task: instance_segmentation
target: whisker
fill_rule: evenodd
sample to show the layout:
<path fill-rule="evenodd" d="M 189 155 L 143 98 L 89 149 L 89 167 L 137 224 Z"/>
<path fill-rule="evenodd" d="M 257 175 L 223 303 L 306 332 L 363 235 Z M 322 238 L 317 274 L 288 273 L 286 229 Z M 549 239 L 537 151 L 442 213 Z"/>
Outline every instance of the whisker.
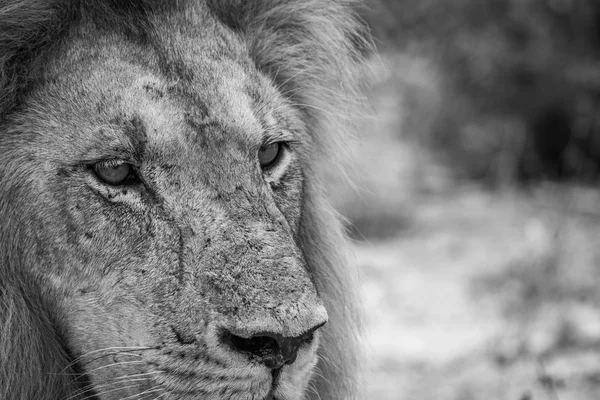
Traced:
<path fill-rule="evenodd" d="M 162 390 L 163 394 L 165 394 L 164 389 L 157 386 L 155 386 L 143 392 L 126 397 L 121 399 L 122 400 L 132 400 L 138 397 L 138 396 L 142 396 L 153 393 L 161 392 Z"/>
<path fill-rule="evenodd" d="M 309 382 L 308 389 L 317 396 L 318 400 L 321 400 L 320 394 L 319 394 L 317 389 L 313 383 L 311 382 Z"/>
<path fill-rule="evenodd" d="M 90 355 L 108 351 L 113 353 L 123 351 L 123 352 L 137 350 L 146 350 L 157 349 L 157 347 L 146 347 L 148 346 L 138 347 L 129 346 L 127 347 L 111 347 L 103 348 L 91 351 L 83 354 L 78 357 L 74 358 L 61 372 L 65 372 L 67 369 L 72 367 L 79 362 L 85 357 Z"/>
<path fill-rule="evenodd" d="M 136 378 L 145 376 L 149 376 L 159 374 L 163 372 L 159 371 L 152 371 L 150 372 L 142 373 L 129 375 L 117 378 L 116 379 L 122 380 L 128 378 Z"/>
<path fill-rule="evenodd" d="M 343 372 L 343 371 L 339 365 L 331 360 L 331 359 L 323 355 L 318 355 L 318 358 L 324 361 L 324 362 L 338 370 L 338 371 Z M 317 367 L 319 370 L 318 366 Z"/>
<path fill-rule="evenodd" d="M 113 380 L 109 380 L 105 383 L 99 385 L 95 385 L 92 389 L 94 389 L 94 391 L 98 392 L 98 389 L 110 387 L 108 388 L 114 388 L 117 383 L 125 383 L 143 382 L 147 382 L 147 379 L 143 378 L 129 379 L 125 379 L 128 377 L 121 377 L 121 378 L 120 382 L 119 381 L 118 379 Z M 131 385 L 129 386 L 123 386 L 119 388 L 116 388 L 116 389 L 133 387 L 138 385 Z"/>
<path fill-rule="evenodd" d="M 110 352 L 112 353 L 105 354 L 86 361 L 87 362 L 80 364 L 83 366 L 90 365 L 88 364 L 94 363 L 93 362 L 112 355 L 124 355 L 134 357 L 142 357 L 141 355 L 133 353 L 123 352 Z M 64 369 L 60 372 L 56 373 L 51 373 L 56 375 L 71 376 L 78 376 L 82 374 L 78 373 L 71 373 L 61 372 L 66 369 Z"/>
<path fill-rule="evenodd" d="M 96 393 L 97 396 L 105 395 L 106 394 L 115 392 L 121 390 L 137 387 L 139 385 L 128 385 L 130 386 L 126 386 L 112 389 L 111 390 L 103 391 Z"/>
<path fill-rule="evenodd" d="M 70 397 L 65 397 L 61 400 L 70 400 L 77 399 L 82 395 L 86 395 L 85 397 L 81 398 L 83 400 L 89 397 L 88 392 L 93 391 L 94 387 L 91 383 L 72 392 L 69 396 Z"/>
<path fill-rule="evenodd" d="M 98 367 L 91 370 L 85 372 L 86 374 L 90 374 L 107 368 L 118 366 L 126 365 L 141 364 L 145 364 L 145 362 L 143 361 L 123 361 L 125 362 L 121 362 L 104 365 Z"/>
<path fill-rule="evenodd" d="M 113 385 L 116 383 L 125 381 L 129 380 L 138 382 L 139 381 L 146 381 L 147 379 L 143 377 L 149 377 L 156 374 L 160 374 L 160 371 L 151 371 L 151 372 L 128 375 L 112 378 L 110 378 L 103 383 L 104 384 L 96 385 L 90 384 L 83 387 L 72 393 L 70 397 L 63 400 L 70 400 L 90 390 L 95 390 L 99 388 Z M 137 379 L 130 379 L 135 378 Z"/>
<path fill-rule="evenodd" d="M 88 385 L 83 386 L 76 390 L 75 390 L 68 395 L 68 397 L 64 397 L 60 400 L 69 400 L 78 399 L 83 400 L 87 398 L 88 397 L 87 393 L 94 389 L 92 384 L 88 384 Z M 79 397 L 83 395 L 87 395 L 84 397 Z"/>
<path fill-rule="evenodd" d="M 158 400 L 162 398 L 164 396 L 168 395 L 168 392 L 165 392 L 161 394 L 154 399 L 154 400 Z"/>
<path fill-rule="evenodd" d="M 328 384 L 330 385 L 332 383 L 326 377 L 321 369 L 318 365 L 316 365 L 313 371 L 313 374 L 318 377 L 322 379 Z M 323 359 L 326 361 L 328 360 Z"/>

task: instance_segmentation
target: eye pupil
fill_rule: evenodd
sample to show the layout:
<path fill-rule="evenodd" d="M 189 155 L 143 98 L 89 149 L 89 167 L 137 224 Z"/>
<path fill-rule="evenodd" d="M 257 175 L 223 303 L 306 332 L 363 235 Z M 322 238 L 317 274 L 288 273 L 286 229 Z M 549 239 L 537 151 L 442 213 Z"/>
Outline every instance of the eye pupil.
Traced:
<path fill-rule="evenodd" d="M 277 142 L 265 146 L 260 149 L 258 153 L 258 156 L 261 167 L 264 168 L 269 167 L 277 161 L 281 148 L 281 143 Z"/>
<path fill-rule="evenodd" d="M 132 175 L 133 171 L 131 164 L 125 163 L 121 163 L 116 165 L 107 163 L 99 163 L 94 166 L 95 171 L 97 176 L 103 181 L 111 185 L 118 185 L 122 184 Z"/>

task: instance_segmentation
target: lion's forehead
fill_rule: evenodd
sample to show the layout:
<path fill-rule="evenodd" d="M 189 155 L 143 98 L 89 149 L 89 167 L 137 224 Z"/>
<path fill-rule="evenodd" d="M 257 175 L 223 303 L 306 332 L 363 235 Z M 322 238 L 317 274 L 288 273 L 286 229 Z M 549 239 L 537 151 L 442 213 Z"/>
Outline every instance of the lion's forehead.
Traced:
<path fill-rule="evenodd" d="M 261 144 L 266 128 L 279 129 L 284 121 L 278 117 L 277 108 L 284 106 L 269 81 L 252 67 L 248 57 L 240 57 L 240 44 L 230 33 L 210 34 L 203 30 L 174 35 L 166 44 L 132 43 L 114 35 L 106 36 L 100 32 L 83 30 L 61 55 L 51 62 L 46 73 L 48 83 L 36 93 L 32 103 L 45 104 L 50 97 L 55 106 L 34 116 L 48 142 L 62 141 L 62 147 L 56 156 L 64 160 L 65 154 L 72 154 L 107 143 L 107 135 L 118 136 L 119 125 L 135 119 L 139 120 L 145 131 L 144 145 L 158 153 L 173 153 L 179 159 L 194 144 L 197 150 L 211 155 L 211 147 L 223 150 L 226 145 L 234 156 L 238 150 L 245 152 Z"/>

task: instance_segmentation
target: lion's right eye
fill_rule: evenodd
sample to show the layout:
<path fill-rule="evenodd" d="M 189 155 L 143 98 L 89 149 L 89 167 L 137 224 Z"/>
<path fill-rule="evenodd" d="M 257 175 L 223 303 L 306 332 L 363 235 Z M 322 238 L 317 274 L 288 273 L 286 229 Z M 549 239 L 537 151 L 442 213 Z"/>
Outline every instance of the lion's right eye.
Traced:
<path fill-rule="evenodd" d="M 265 170 L 269 169 L 276 165 L 280 158 L 284 150 L 284 146 L 282 142 L 275 142 L 262 147 L 259 151 L 258 156 L 259 162 L 262 169 Z"/>
<path fill-rule="evenodd" d="M 132 183 L 138 180 L 132 165 L 119 160 L 108 160 L 99 162 L 93 165 L 93 169 L 97 177 L 102 181 L 107 184 L 115 186 Z"/>

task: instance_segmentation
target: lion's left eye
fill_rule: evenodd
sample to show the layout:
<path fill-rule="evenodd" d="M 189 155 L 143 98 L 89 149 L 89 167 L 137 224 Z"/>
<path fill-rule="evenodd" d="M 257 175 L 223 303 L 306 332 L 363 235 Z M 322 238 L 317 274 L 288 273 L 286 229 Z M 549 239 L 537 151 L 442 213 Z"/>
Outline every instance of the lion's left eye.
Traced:
<path fill-rule="evenodd" d="M 137 180 L 137 176 L 135 173 L 132 165 L 118 160 L 108 160 L 99 162 L 93 165 L 93 169 L 97 177 L 104 182 L 110 185 L 116 186 L 131 183 Z"/>
<path fill-rule="evenodd" d="M 261 168 L 267 169 L 273 166 L 278 162 L 282 152 L 283 152 L 283 145 L 280 141 L 263 146 L 258 153 L 258 157 Z"/>

